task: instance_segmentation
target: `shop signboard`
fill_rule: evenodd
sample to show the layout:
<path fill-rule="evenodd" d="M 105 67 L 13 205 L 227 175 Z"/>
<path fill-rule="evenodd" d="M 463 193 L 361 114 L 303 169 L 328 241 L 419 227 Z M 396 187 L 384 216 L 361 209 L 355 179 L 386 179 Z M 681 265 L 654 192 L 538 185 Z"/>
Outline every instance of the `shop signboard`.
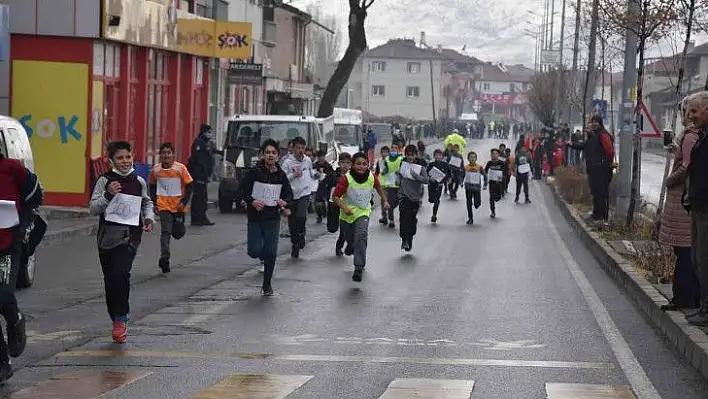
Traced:
<path fill-rule="evenodd" d="M 239 84 L 258 85 L 262 84 L 263 76 L 263 64 L 233 63 L 232 62 L 227 73 L 228 84 Z"/>
<path fill-rule="evenodd" d="M 251 23 L 206 20 L 202 19 L 178 18 L 177 51 L 206 57 L 225 58 L 245 60 L 252 56 L 252 46 L 251 35 L 252 27 Z"/>
<path fill-rule="evenodd" d="M 41 180 L 46 191 L 56 193 L 85 193 L 87 138 L 88 130 L 89 64 L 16 60 L 12 63 L 12 103 L 11 115 L 21 123 L 29 136 L 35 162 L 35 169 Z"/>

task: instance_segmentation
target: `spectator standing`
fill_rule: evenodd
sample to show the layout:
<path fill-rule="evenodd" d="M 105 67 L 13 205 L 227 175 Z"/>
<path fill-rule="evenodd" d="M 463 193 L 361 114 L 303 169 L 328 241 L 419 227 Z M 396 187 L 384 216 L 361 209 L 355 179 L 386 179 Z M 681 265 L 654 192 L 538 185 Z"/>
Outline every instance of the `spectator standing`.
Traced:
<path fill-rule="evenodd" d="M 217 151 L 213 139 L 213 132 L 211 126 L 202 123 L 199 134 L 192 144 L 191 153 L 188 163 L 188 170 L 194 180 L 193 187 L 193 194 L 191 210 L 191 224 L 194 226 L 210 226 L 215 224 L 207 217 L 208 191 L 208 184 L 210 180 L 214 166 L 214 155 Z"/>

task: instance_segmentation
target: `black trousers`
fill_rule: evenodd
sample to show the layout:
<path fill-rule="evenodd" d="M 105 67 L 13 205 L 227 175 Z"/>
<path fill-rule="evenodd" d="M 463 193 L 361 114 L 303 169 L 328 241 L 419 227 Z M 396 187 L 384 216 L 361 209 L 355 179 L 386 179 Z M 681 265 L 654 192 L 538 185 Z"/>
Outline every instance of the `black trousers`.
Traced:
<path fill-rule="evenodd" d="M 8 325 L 14 325 L 18 322 L 19 312 L 18 304 L 15 294 L 15 289 L 22 257 L 22 249 L 20 245 L 16 245 L 6 252 L 0 252 L 2 257 L 9 255 L 9 264 L 3 264 L 0 279 L 0 314 L 2 314 Z M 5 364 L 9 362 L 8 348 L 2 332 L 0 329 L 0 363 Z"/>
<path fill-rule="evenodd" d="M 672 287 L 673 293 L 672 303 L 691 308 L 696 307 L 700 307 L 701 291 L 699 281 L 692 260 L 691 247 L 674 247 L 673 249 L 676 257 L 676 261 Z"/>
<path fill-rule="evenodd" d="M 478 190 L 469 189 L 465 189 L 466 199 L 466 204 L 468 216 L 468 220 L 474 220 L 473 213 L 473 209 L 478 209 L 481 205 L 481 192 Z"/>
<path fill-rule="evenodd" d="M 301 249 L 305 247 L 306 226 L 309 202 L 309 196 L 305 196 L 293 201 L 291 205 L 291 214 L 288 218 L 288 222 L 291 244 L 299 246 Z"/>
<path fill-rule="evenodd" d="M 593 198 L 593 218 L 600 220 L 604 220 L 608 219 L 609 198 L 609 188 L 612 177 L 612 168 L 604 166 L 600 166 L 598 167 L 588 168 L 587 171 L 591 194 Z"/>
<path fill-rule="evenodd" d="M 406 198 L 401 198 L 399 201 L 399 222 L 400 226 L 399 235 L 404 240 L 412 241 L 417 231 L 417 216 L 421 203 L 417 201 L 413 201 Z"/>
<path fill-rule="evenodd" d="M 527 201 L 529 198 L 529 183 L 528 181 L 529 177 L 529 173 L 522 174 L 518 173 L 516 175 L 516 192 L 515 197 L 518 201 L 522 188 L 523 188 L 524 194 Z"/>
<path fill-rule="evenodd" d="M 208 200 L 207 187 L 208 183 L 194 182 L 193 185 L 193 194 L 191 202 L 191 224 L 202 224 L 208 220 L 206 213 Z"/>
<path fill-rule="evenodd" d="M 104 277 L 104 284 L 107 309 L 112 321 L 120 320 L 127 321 L 130 311 L 129 300 L 131 271 L 133 263 L 137 250 L 137 246 L 133 244 L 125 244 L 109 250 L 99 250 L 99 259 L 101 264 Z"/>
<path fill-rule="evenodd" d="M 334 233 L 338 231 L 340 222 L 339 215 L 340 210 L 338 206 L 332 202 L 327 202 L 327 231 L 330 233 Z"/>

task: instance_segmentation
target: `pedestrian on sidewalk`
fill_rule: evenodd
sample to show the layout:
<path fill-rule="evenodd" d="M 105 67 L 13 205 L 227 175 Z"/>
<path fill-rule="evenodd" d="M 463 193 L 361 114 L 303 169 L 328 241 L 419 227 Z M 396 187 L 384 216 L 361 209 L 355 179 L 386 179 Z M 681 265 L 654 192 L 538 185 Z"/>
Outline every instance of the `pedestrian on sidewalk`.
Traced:
<path fill-rule="evenodd" d="M 387 211 L 387 217 L 380 220 L 380 224 L 386 224 L 388 221 L 388 227 L 392 229 L 395 228 L 394 213 L 399 204 L 398 195 L 400 188 L 400 179 L 399 172 L 404 158 L 400 152 L 400 147 L 394 145 L 388 157 L 384 158 L 384 168 L 383 172 L 385 179 L 385 187 L 386 199 L 390 205 L 389 209 Z"/>
<path fill-rule="evenodd" d="M 661 223 L 659 231 L 659 243 L 672 248 L 676 258 L 672 286 L 673 296 L 669 303 L 662 306 L 662 310 L 677 310 L 689 308 L 699 308 L 701 295 L 700 287 L 691 256 L 691 217 L 682 206 L 682 198 L 686 185 L 687 172 L 690 166 L 691 153 L 700 136 L 686 117 L 689 97 L 685 97 L 681 104 L 681 113 L 685 127 L 683 135 L 680 139 L 677 146 L 672 146 L 671 150 L 675 155 L 672 169 L 666 180 L 666 197 L 663 210 L 661 214 Z"/>
<path fill-rule="evenodd" d="M 478 209 L 481 205 L 482 180 L 484 179 L 484 188 L 487 184 L 487 177 L 485 172 L 481 165 L 477 164 L 477 153 L 473 151 L 468 154 L 468 163 L 465 167 L 465 174 L 464 183 L 466 198 L 466 205 L 468 216 L 467 225 L 474 225 L 474 220 L 473 209 Z"/>
<path fill-rule="evenodd" d="M 429 182 L 429 177 L 425 168 L 423 161 L 419 159 L 417 149 L 415 145 L 408 145 L 405 149 L 405 161 L 409 164 L 408 171 L 404 177 L 400 170 L 399 173 L 401 180 L 400 189 L 398 193 L 400 228 L 399 232 L 402 242 L 401 248 L 408 253 L 412 248 L 413 239 L 417 231 L 417 215 L 422 201 L 421 186 Z"/>
<path fill-rule="evenodd" d="M 108 313 L 113 323 L 112 336 L 114 342 L 121 344 L 127 341 L 127 325 L 130 315 L 129 299 L 131 270 L 143 233 L 152 231 L 154 220 L 153 203 L 150 197 L 148 186 L 142 177 L 138 176 L 133 167 L 133 157 L 131 145 L 125 141 L 116 141 L 109 144 L 107 148 L 108 156 L 112 166 L 112 170 L 101 176 L 94 186 L 88 209 L 92 215 L 100 216 L 97 237 L 97 247 L 104 277 L 105 294 Z"/>
<path fill-rule="evenodd" d="M 306 142 L 304 138 L 298 136 L 293 139 L 292 153 L 283 160 L 282 167 L 290 183 L 293 194 L 293 199 L 290 208 L 291 212 L 288 221 L 291 244 L 292 244 L 291 255 L 294 259 L 299 257 L 300 250 L 304 249 L 306 244 L 306 227 L 309 201 L 311 192 L 311 183 L 313 179 L 319 179 L 319 174 L 314 170 L 312 161 L 305 154 Z"/>
<path fill-rule="evenodd" d="M 427 169 L 429 176 L 434 168 L 443 173 L 444 177 L 441 181 L 437 181 L 431 178 L 428 185 L 428 201 L 433 204 L 433 212 L 431 218 L 431 223 L 436 223 L 438 210 L 439 210 L 440 202 L 443 192 L 443 188 L 447 183 L 450 178 L 450 171 L 449 164 L 443 160 L 443 150 L 437 149 L 433 152 L 434 160 L 428 164 Z"/>
<path fill-rule="evenodd" d="M 368 243 L 368 227 L 372 209 L 371 199 L 375 189 L 381 197 L 385 199 L 385 194 L 377 178 L 369 169 L 368 157 L 362 151 L 352 156 L 352 169 L 340 178 L 333 194 L 334 201 L 340 210 L 339 216 L 340 220 L 340 230 L 344 235 L 348 248 L 354 256 L 353 262 L 355 269 L 352 277 L 353 281 L 358 282 L 362 281 L 363 272 L 366 265 L 366 254 Z M 388 200 L 384 200 L 383 208 L 389 208 Z"/>
<path fill-rule="evenodd" d="M 163 273 L 170 273 L 170 241 L 173 235 L 177 240 L 184 235 L 184 228 L 185 210 L 189 203 L 193 192 L 193 180 L 185 165 L 175 161 L 174 146 L 170 143 L 163 143 L 160 147 L 160 162 L 152 167 L 149 179 L 151 197 L 156 206 L 160 220 L 161 233 L 160 238 L 160 256 L 158 265 Z"/>
<path fill-rule="evenodd" d="M 531 202 L 529 194 L 529 178 L 532 172 L 531 165 L 531 157 L 527 149 L 522 146 L 518 150 L 513 167 L 515 171 L 516 188 L 515 203 L 518 203 L 521 191 L 523 187 L 525 197 L 525 201 L 527 204 Z"/>
<path fill-rule="evenodd" d="M 500 159 L 498 149 L 495 148 L 491 150 L 491 160 L 487 162 L 484 170 L 487 176 L 487 181 L 485 181 L 485 188 L 489 187 L 490 218 L 496 218 L 496 202 L 500 201 L 502 196 L 505 162 Z"/>
<path fill-rule="evenodd" d="M 13 372 L 10 362 L 10 357 L 17 358 L 24 352 L 26 345 L 26 321 L 24 315 L 20 312 L 15 294 L 16 285 L 23 254 L 24 241 L 27 230 L 34 220 L 35 211 L 43 202 L 43 191 L 37 176 L 23 165 L 18 159 L 10 159 L 0 146 L 0 200 L 13 212 L 3 212 L 0 218 L 0 312 L 6 321 L 7 331 L 7 343 L 0 330 L 0 384 L 13 376 Z"/>
<path fill-rule="evenodd" d="M 272 286 L 272 279 L 274 272 L 278 249 L 281 214 L 286 217 L 290 216 L 293 196 L 290 182 L 286 174 L 278 163 L 279 150 L 278 143 L 271 139 L 266 139 L 259 149 L 263 162 L 258 163 L 256 167 L 249 170 L 243 180 L 242 185 L 244 200 L 247 204 L 247 254 L 252 258 L 261 260 L 264 266 L 262 292 L 263 296 L 272 296 L 274 292 Z"/>
<path fill-rule="evenodd" d="M 342 250 L 346 241 L 344 232 L 340 227 L 340 208 L 334 201 L 334 194 L 335 188 L 341 177 L 346 175 L 351 170 L 352 158 L 349 153 L 344 152 L 339 154 L 339 167 L 332 173 L 328 175 L 324 181 L 328 198 L 327 223 L 327 228 L 328 232 L 333 233 L 339 231 L 339 235 L 335 245 L 335 256 L 340 257 L 345 254 L 348 256 L 353 255 L 354 249 L 348 245 L 344 252 Z"/>
<path fill-rule="evenodd" d="M 213 132 L 211 126 L 202 123 L 199 134 L 192 144 L 190 157 L 188 161 L 188 168 L 190 173 L 194 180 L 192 204 L 191 209 L 191 224 L 194 226 L 210 226 L 215 224 L 207 217 L 208 199 L 208 184 L 213 173 L 214 167 L 214 155 L 217 151 L 213 139 Z"/>
<path fill-rule="evenodd" d="M 708 173 L 708 142 L 706 138 L 708 134 L 708 92 L 704 91 L 692 95 L 689 101 L 688 112 L 688 119 L 693 123 L 698 139 L 691 152 L 687 175 L 686 188 L 683 199 L 684 205 L 691 215 L 691 233 L 692 255 L 699 282 L 701 293 L 701 307 L 697 312 L 687 315 L 686 320 L 691 324 L 698 326 L 708 326 Z"/>
<path fill-rule="evenodd" d="M 385 176 L 386 164 L 386 159 L 390 154 L 390 150 L 388 146 L 383 146 L 380 150 L 380 159 L 376 161 L 376 165 L 374 169 L 375 175 L 379 180 L 380 184 L 384 187 L 384 193 L 386 190 L 387 184 Z M 387 210 L 383 208 L 383 204 L 387 199 L 387 197 L 380 197 L 381 211 L 381 217 L 378 223 L 385 225 L 388 223 L 388 219 Z"/>

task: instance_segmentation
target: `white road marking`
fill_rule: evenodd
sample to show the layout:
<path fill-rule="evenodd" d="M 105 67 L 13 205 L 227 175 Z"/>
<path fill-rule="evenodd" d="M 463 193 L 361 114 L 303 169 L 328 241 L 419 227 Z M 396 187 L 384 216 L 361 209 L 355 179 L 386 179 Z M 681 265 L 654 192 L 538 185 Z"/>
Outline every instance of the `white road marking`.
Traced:
<path fill-rule="evenodd" d="M 598 295 L 585 275 L 573 257 L 570 251 L 560 235 L 557 228 L 552 220 L 547 207 L 544 201 L 538 201 L 548 225 L 551 227 L 550 232 L 562 257 L 567 268 L 573 277 L 580 289 L 598 324 L 610 346 L 620 366 L 637 396 L 643 399 L 661 398 L 659 394 L 618 329 Z M 536 184 L 533 189 L 539 197 L 543 196 Z"/>
<path fill-rule="evenodd" d="M 313 376 L 291 375 L 259 374 L 237 374 L 228 376 L 201 393 L 192 397 L 192 399 L 283 399 L 302 386 L 314 377 Z"/>
<path fill-rule="evenodd" d="M 411 398 L 424 399 L 437 399 L 441 398 L 450 399 L 469 399 L 474 387 L 475 382 L 470 380 L 453 380 L 431 379 L 397 378 L 390 383 L 387 389 L 379 399 L 407 399 Z"/>
<path fill-rule="evenodd" d="M 547 347 L 547 345 L 534 340 L 503 341 L 499 341 L 491 339 L 483 339 L 477 342 L 459 342 L 448 339 L 434 339 L 430 340 L 415 338 L 396 338 L 378 337 L 372 338 L 350 337 L 342 337 L 326 338 L 320 337 L 314 334 L 306 334 L 298 336 L 288 336 L 272 335 L 268 337 L 277 345 L 300 346 L 307 343 L 326 343 L 338 345 L 389 345 L 412 346 L 452 347 L 465 346 L 476 347 L 484 350 L 503 351 L 517 350 L 538 349 Z M 263 341 L 253 341 L 260 344 Z"/>
<path fill-rule="evenodd" d="M 595 384 L 579 384 L 557 383 L 547 383 L 546 386 L 547 399 L 596 399 L 600 398 L 609 399 L 636 399 L 629 386 L 615 386 Z"/>
<path fill-rule="evenodd" d="M 43 342 L 60 341 L 68 341 L 78 339 L 82 337 L 83 335 L 82 331 L 74 330 L 69 330 L 67 331 L 58 331 L 50 333 L 41 333 L 34 331 L 27 331 L 27 342 L 31 344 L 39 343 Z"/>
<path fill-rule="evenodd" d="M 202 324 L 206 322 L 223 311 L 227 308 L 235 303 L 234 301 L 226 301 L 224 302 L 218 302 L 213 305 L 209 307 L 202 313 L 196 314 L 189 317 L 183 320 L 181 324 L 184 325 L 197 325 Z"/>

